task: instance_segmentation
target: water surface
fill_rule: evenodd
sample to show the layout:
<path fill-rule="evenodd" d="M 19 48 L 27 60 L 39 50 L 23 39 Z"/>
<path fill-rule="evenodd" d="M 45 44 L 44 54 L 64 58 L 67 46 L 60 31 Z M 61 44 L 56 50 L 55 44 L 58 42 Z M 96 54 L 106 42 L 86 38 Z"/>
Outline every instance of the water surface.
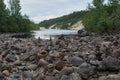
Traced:
<path fill-rule="evenodd" d="M 68 30 L 54 29 L 42 29 L 44 30 L 32 31 L 35 32 L 31 34 L 33 34 L 35 38 L 39 38 L 40 37 L 42 39 L 50 39 L 50 37 L 53 39 L 61 35 L 76 35 L 78 30 Z"/>

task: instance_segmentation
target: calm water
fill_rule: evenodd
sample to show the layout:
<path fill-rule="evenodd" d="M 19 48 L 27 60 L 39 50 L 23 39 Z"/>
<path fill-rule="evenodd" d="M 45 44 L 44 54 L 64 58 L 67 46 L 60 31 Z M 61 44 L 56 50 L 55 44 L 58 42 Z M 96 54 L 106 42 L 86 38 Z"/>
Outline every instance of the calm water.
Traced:
<path fill-rule="evenodd" d="M 77 31 L 79 30 L 67 30 L 53 29 L 44 29 L 40 31 L 32 31 L 35 33 L 32 33 L 36 39 L 37 38 L 40 37 L 42 39 L 50 39 L 50 36 L 53 40 L 56 36 L 57 37 L 61 35 L 73 35 L 77 34 Z"/>

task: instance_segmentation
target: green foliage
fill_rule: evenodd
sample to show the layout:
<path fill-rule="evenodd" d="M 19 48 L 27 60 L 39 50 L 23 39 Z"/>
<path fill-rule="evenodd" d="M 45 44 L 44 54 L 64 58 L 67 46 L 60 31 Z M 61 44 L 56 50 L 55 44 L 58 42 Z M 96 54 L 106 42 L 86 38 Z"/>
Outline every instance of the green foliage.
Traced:
<path fill-rule="evenodd" d="M 79 12 L 74 12 L 71 14 L 60 17 L 48 20 L 45 20 L 39 23 L 39 26 L 48 28 L 53 25 L 56 25 L 56 27 L 64 29 L 68 29 L 67 28 L 75 23 L 81 19 L 82 17 L 86 12 L 87 11 L 77 11 Z"/>
<path fill-rule="evenodd" d="M 21 0 L 9 0 L 9 8 L 6 9 L 6 5 L 4 4 L 4 0 L 0 0 L 0 32 L 29 32 L 31 30 L 35 29 L 39 29 L 38 25 L 33 22 L 29 20 L 28 16 L 24 15 L 25 16 L 22 16 L 20 10 L 21 10 L 20 1 Z"/>
<path fill-rule="evenodd" d="M 116 31 L 120 30 L 120 1 L 118 0 L 108 0 L 108 3 L 104 4 L 104 0 L 93 0 L 93 4 L 92 8 L 91 5 L 89 9 L 88 7 L 88 12 L 83 18 L 83 23 L 85 27 L 86 30 L 92 31 L 100 33 L 107 32 L 112 32 L 113 30 Z"/>
<path fill-rule="evenodd" d="M 5 8 L 6 8 L 6 7 L 3 1 L 5 0 L 0 0 L 0 31 L 6 31 L 6 27 L 4 26 L 6 26 L 5 22 L 7 21 L 7 12 Z"/>

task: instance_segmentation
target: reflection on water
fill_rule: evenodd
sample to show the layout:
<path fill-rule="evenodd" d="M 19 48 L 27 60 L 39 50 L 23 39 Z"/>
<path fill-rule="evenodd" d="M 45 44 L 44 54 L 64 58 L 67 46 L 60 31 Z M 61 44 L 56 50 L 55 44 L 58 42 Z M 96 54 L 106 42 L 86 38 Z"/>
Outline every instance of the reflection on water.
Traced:
<path fill-rule="evenodd" d="M 40 37 L 42 39 L 50 39 L 50 36 L 53 40 L 56 36 L 57 37 L 61 35 L 73 35 L 77 34 L 77 31 L 79 30 L 66 30 L 52 29 L 43 29 L 45 30 L 37 31 L 33 31 L 34 33 L 33 34 L 35 37 L 36 38 Z"/>

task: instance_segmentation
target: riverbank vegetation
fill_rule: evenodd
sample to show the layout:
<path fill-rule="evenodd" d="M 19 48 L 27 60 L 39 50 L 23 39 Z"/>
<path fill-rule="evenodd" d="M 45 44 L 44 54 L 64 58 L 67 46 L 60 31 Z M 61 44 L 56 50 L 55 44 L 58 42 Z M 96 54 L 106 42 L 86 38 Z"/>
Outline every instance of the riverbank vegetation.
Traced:
<path fill-rule="evenodd" d="M 45 20 L 39 23 L 39 26 L 48 28 L 53 25 L 56 27 L 63 29 L 66 29 L 75 23 L 82 19 L 82 16 L 85 15 L 86 11 L 78 11 L 71 13 L 72 14 L 61 16 L 63 17 L 58 17 L 53 19 L 47 20 Z"/>
<path fill-rule="evenodd" d="M 88 11 L 86 15 L 84 16 L 83 21 L 84 25 L 86 30 L 92 31 L 100 33 L 107 32 L 119 31 L 120 29 L 120 0 L 107 0 L 106 4 L 105 1 L 106 0 L 93 0 L 92 4 L 89 4 L 88 9 Z"/>
<path fill-rule="evenodd" d="M 27 15 L 21 15 L 21 11 L 20 0 L 9 0 L 8 5 L 8 6 L 7 8 L 4 2 L 4 0 L 0 0 L 0 32 L 29 32 L 31 30 L 40 28 L 33 22 L 31 21 L 30 20 Z"/>

